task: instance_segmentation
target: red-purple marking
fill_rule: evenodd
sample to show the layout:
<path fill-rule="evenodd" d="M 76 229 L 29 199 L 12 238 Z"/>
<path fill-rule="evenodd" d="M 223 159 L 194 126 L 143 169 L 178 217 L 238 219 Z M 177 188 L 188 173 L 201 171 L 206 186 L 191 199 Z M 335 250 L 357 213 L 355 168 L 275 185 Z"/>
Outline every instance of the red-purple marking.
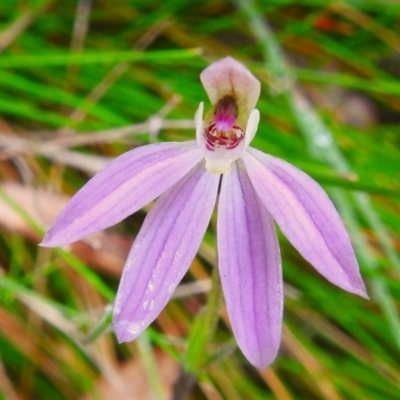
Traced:
<path fill-rule="evenodd" d="M 245 135 L 242 129 L 238 126 L 234 125 L 231 129 L 227 130 L 218 130 L 214 121 L 206 127 L 203 134 L 206 140 L 206 149 L 213 151 L 217 147 L 222 146 L 229 150 L 235 148 L 243 139 Z"/>
<path fill-rule="evenodd" d="M 218 101 L 215 110 L 214 119 L 205 129 L 203 134 L 206 139 L 206 148 L 212 151 L 217 147 L 223 146 L 227 149 L 232 149 L 236 147 L 244 137 L 244 132 L 239 126 L 235 125 L 236 120 L 238 116 L 238 109 L 235 97 L 231 95 L 226 95 Z"/>

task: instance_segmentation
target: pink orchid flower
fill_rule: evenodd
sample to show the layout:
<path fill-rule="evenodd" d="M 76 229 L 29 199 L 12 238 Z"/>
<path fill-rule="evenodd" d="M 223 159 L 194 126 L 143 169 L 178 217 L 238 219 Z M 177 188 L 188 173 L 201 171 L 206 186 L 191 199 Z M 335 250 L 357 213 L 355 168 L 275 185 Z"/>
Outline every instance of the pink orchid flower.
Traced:
<path fill-rule="evenodd" d="M 329 281 L 347 291 L 366 297 L 366 293 L 349 237 L 334 206 L 322 188 L 306 174 L 286 162 L 249 147 L 258 127 L 259 113 L 255 106 L 260 94 L 260 83 L 240 62 L 228 57 L 212 64 L 201 73 L 200 78 L 213 106 L 203 119 L 203 102 L 195 115 L 197 141 L 161 143 L 152 144 L 134 149 L 117 158 L 95 176 L 73 197 L 44 238 L 42 245 L 49 247 L 62 246 L 117 223 L 157 198 L 133 244 L 125 264 L 113 311 L 113 327 L 119 342 L 131 341 L 153 322 L 169 300 L 175 289 L 187 271 L 199 248 L 218 198 L 217 240 L 219 269 L 227 310 L 238 345 L 251 364 L 263 369 L 275 359 L 280 345 L 283 308 L 283 288 L 280 251 L 274 227 L 274 220 L 292 244 L 308 262 Z"/>

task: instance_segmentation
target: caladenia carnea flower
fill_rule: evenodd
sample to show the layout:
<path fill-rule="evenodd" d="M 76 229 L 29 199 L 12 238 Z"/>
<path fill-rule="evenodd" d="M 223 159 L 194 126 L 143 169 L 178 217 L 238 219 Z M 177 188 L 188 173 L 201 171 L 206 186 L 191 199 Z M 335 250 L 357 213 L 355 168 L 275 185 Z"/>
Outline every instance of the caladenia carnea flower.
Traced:
<path fill-rule="evenodd" d="M 233 331 L 242 352 L 255 367 L 264 368 L 275 359 L 280 343 L 283 306 L 283 288 L 280 251 L 274 227 L 274 220 L 292 244 L 327 280 L 345 290 L 366 297 L 366 293 L 349 237 L 333 204 L 319 185 L 304 173 L 286 162 L 248 146 L 258 128 L 259 112 L 255 108 L 260 92 L 260 82 L 240 63 L 229 57 L 212 64 L 201 73 L 200 78 L 213 106 L 203 119 L 203 103 L 195 115 L 197 141 L 160 143 L 139 147 L 122 155 L 97 174 L 73 197 L 44 238 L 42 245 L 49 247 L 66 245 L 94 232 L 117 223 L 158 197 L 156 202 L 148 214 L 127 258 L 113 309 L 113 327 L 119 342 L 132 341 L 158 316 L 188 269 L 197 252 L 208 225 L 218 196 L 217 242 L 219 271 L 227 309 Z"/>

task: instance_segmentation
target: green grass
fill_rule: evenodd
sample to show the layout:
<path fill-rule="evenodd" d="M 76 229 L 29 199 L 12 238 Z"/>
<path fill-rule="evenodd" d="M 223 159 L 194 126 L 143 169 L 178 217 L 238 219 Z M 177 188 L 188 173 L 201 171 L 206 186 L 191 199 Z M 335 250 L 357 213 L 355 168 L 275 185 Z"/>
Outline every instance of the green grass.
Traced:
<path fill-rule="evenodd" d="M 400 47 L 400 6 L 394 1 L 363 0 L 331 1 L 211 1 L 172 0 L 96 2 L 82 0 L 66 2 L 2 0 L 0 8 L 0 399 L 49 399 L 53 400 L 126 398 L 205 399 L 395 399 L 400 385 L 400 256 L 399 151 L 400 91 L 398 51 Z M 211 62 L 228 54 L 244 62 L 262 82 L 260 127 L 253 146 L 295 164 L 316 179 L 331 195 L 350 233 L 371 300 L 362 300 L 333 286 L 316 273 L 280 235 L 286 291 L 283 338 L 279 356 L 267 371 L 252 369 L 235 345 L 224 311 L 206 358 L 196 346 L 208 336 L 197 318 L 209 298 L 207 291 L 172 299 L 155 323 L 137 341 L 119 346 L 109 325 L 109 306 L 114 299 L 124 260 L 146 214 L 147 208 L 90 240 L 61 249 L 44 249 L 37 245 L 65 200 L 84 184 L 97 164 L 151 140 L 189 140 L 195 136 L 190 124 L 200 100 L 209 103 L 199 80 L 200 71 Z M 211 228 L 182 286 L 209 278 L 216 259 L 215 234 Z M 149 118 L 160 112 L 168 127 L 149 133 Z M 138 124 L 140 133 L 122 134 L 114 141 L 107 139 L 116 129 Z M 95 143 L 85 142 L 85 133 L 102 135 Z M 58 145 L 51 152 L 42 150 L 51 143 Z M 309 104 L 304 110 L 298 96 Z M 75 13 L 80 2 L 80 17 Z"/>

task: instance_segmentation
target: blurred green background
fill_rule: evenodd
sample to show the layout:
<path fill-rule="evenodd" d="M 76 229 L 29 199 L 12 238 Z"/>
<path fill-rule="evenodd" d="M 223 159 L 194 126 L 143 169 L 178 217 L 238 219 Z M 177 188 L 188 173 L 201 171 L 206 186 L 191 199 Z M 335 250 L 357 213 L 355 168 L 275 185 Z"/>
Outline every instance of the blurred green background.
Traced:
<path fill-rule="evenodd" d="M 400 2 L 393 0 L 301 1 L 279 0 L 202 0 L 67 0 L 1 0 L 0 13 L 0 399 L 107 399 L 231 399 L 400 399 L 400 259 L 399 255 L 400 199 Z M 119 346 L 108 326 L 108 307 L 113 301 L 125 256 L 144 218 L 146 209 L 128 218 L 119 225 L 63 249 L 46 249 L 37 247 L 46 229 L 66 202 L 105 162 L 129 149 L 153 141 L 194 139 L 193 117 L 200 101 L 209 102 L 199 80 L 199 72 L 212 61 L 229 54 L 246 64 L 263 83 L 260 101 L 261 122 L 253 146 L 295 164 L 316 179 L 330 193 L 351 235 L 371 300 L 367 301 L 337 289 L 318 275 L 280 235 L 285 283 L 285 314 L 281 349 L 277 360 L 265 372 L 252 368 L 237 349 L 223 307 L 217 333 L 208 350 L 208 363 L 195 374 L 187 374 L 182 365 L 194 320 L 207 301 L 210 271 L 216 264 L 215 234 L 211 228 L 190 270 L 165 310 L 139 340 Z"/>

